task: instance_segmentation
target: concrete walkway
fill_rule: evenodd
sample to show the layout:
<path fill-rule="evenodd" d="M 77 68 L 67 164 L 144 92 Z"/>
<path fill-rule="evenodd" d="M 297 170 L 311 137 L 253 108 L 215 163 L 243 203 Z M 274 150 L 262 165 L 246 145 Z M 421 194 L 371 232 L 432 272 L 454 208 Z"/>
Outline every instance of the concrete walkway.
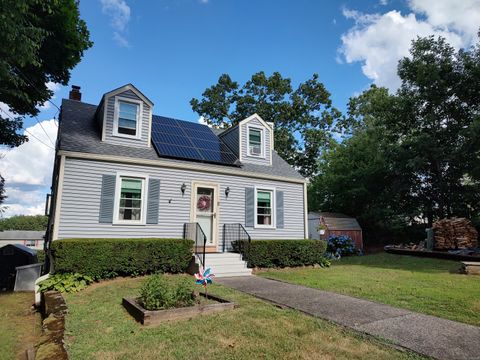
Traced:
<path fill-rule="evenodd" d="M 396 344 L 422 354 L 439 359 L 463 359 L 467 360 L 480 359 L 480 327 L 473 326 L 405 310 L 369 301 L 333 293 L 255 276 L 246 277 L 219 278 L 215 281 L 221 284 L 277 304 L 299 310 L 307 314 L 334 322 L 352 329 L 389 340 Z"/>

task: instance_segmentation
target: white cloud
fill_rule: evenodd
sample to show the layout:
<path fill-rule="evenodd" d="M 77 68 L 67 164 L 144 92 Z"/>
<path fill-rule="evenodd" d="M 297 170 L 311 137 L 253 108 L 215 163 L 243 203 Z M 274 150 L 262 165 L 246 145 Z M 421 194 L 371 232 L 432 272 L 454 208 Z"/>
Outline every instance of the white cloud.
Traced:
<path fill-rule="evenodd" d="M 15 117 L 16 115 L 10 109 L 8 105 L 2 102 L 0 102 L 0 116 L 5 117 Z"/>
<path fill-rule="evenodd" d="M 130 47 L 130 44 L 128 40 L 123 36 L 119 33 L 114 31 L 113 38 L 118 45 L 122 47 Z"/>
<path fill-rule="evenodd" d="M 115 30 L 120 31 L 124 31 L 130 19 L 131 12 L 130 8 L 124 0 L 101 0 L 102 8 L 102 12 L 107 15 L 111 18 L 111 25 Z"/>
<path fill-rule="evenodd" d="M 439 35 L 445 37 L 449 43 L 457 49 L 471 45 L 474 40 L 480 21 L 480 0 L 463 0 L 462 2 L 445 0 L 430 1 L 426 0 L 410 0 L 408 4 L 411 10 L 409 14 L 403 15 L 398 11 L 394 10 L 381 14 L 364 14 L 354 10 L 343 9 L 344 16 L 355 21 L 354 26 L 345 34 L 341 37 L 342 45 L 340 52 L 347 63 L 361 62 L 363 74 L 378 85 L 388 87 L 394 91 L 400 85 L 400 81 L 396 73 L 398 62 L 402 57 L 408 56 L 411 42 L 419 36 Z"/>
<path fill-rule="evenodd" d="M 131 17 L 131 10 L 127 3 L 123 0 L 100 0 L 102 5 L 102 12 L 111 18 L 110 24 L 114 30 L 113 37 L 114 41 L 121 47 L 130 47 L 129 41 L 127 39 L 124 34 L 126 30 Z"/>
<path fill-rule="evenodd" d="M 41 185 L 42 186 L 48 185 L 50 181 L 54 156 L 54 150 L 49 138 L 53 141 L 56 139 L 57 127 L 53 119 L 47 120 L 41 122 L 48 136 L 44 133 L 39 124 L 26 128 L 29 132 L 39 139 L 39 141 L 27 133 L 29 141 L 15 148 L 3 150 L 4 157 L 0 163 L 0 172 L 5 179 L 7 184 Z M 43 144 L 48 144 L 50 147 Z"/>
<path fill-rule="evenodd" d="M 205 125 L 209 127 L 212 127 L 212 125 L 208 124 L 204 116 L 200 116 L 198 120 L 197 120 L 199 124 Z"/>
<path fill-rule="evenodd" d="M 6 186 L 5 188 L 7 197 L 6 203 L 4 209 L 3 217 L 9 217 L 15 215 L 38 215 L 43 214 L 45 209 L 46 191 L 42 189 L 32 190 L 28 190 L 17 187 L 10 187 Z"/>
<path fill-rule="evenodd" d="M 39 141 L 27 133 L 29 141 L 15 148 L 1 150 L 4 156 L 0 163 L 0 173 L 5 179 L 5 187 L 7 198 L 4 204 L 7 208 L 3 216 L 9 216 L 19 214 L 31 215 L 44 213 L 45 195 L 51 183 L 51 179 L 54 159 L 54 151 L 49 139 L 55 142 L 57 131 L 57 127 L 53 119 L 40 122 L 47 133 L 46 135 L 39 124 L 26 128 L 29 132 L 39 139 Z M 40 141 L 51 146 L 51 148 L 41 143 Z"/>
<path fill-rule="evenodd" d="M 388 0 L 380 0 L 380 5 L 384 6 L 388 5 Z"/>
<path fill-rule="evenodd" d="M 51 82 L 46 83 L 46 87 L 50 90 L 53 91 L 54 94 L 50 100 L 51 101 L 56 98 L 55 93 L 59 90 L 61 89 L 61 84 L 60 84 L 53 82 L 49 81 Z M 46 110 L 50 108 L 51 106 L 51 104 L 48 100 L 41 105 L 39 107 L 40 110 Z"/>

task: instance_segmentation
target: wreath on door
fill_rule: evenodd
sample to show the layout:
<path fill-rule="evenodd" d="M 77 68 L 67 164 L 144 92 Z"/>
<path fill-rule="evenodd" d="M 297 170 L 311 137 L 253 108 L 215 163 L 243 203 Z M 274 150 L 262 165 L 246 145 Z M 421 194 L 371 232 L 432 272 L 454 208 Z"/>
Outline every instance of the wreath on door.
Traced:
<path fill-rule="evenodd" d="M 204 195 L 200 197 L 197 202 L 197 209 L 202 210 L 200 211 L 205 211 L 209 209 L 210 209 L 211 204 L 211 200 L 209 196 L 205 195 Z"/>

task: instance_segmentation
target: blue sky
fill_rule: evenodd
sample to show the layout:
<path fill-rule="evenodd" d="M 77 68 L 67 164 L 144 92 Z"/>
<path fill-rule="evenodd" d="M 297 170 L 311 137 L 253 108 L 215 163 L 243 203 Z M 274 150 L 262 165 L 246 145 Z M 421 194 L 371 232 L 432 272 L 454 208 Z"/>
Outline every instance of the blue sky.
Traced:
<path fill-rule="evenodd" d="M 129 82 L 133 83 L 155 103 L 155 113 L 194 121 L 199 117 L 192 112 L 189 103 L 191 97 L 199 97 L 205 88 L 215 83 L 221 74 L 228 73 L 235 81 L 244 82 L 254 73 L 263 70 L 268 74 L 277 71 L 297 84 L 317 72 L 331 94 L 336 106 L 343 109 L 349 97 L 366 87 L 371 81 L 363 75 L 359 63 L 347 64 L 338 62 L 341 37 L 354 23 L 341 13 L 345 7 L 365 11 L 381 7 L 377 1 L 328 2 L 324 1 L 245 1 L 211 0 L 204 2 L 197 0 L 180 0 L 140 1 L 127 1 L 130 9 L 130 20 L 125 22 L 124 27 L 112 24 L 119 17 L 105 12 L 100 1 L 83 1 L 80 5 L 81 13 L 88 25 L 94 45 L 85 55 L 81 63 L 72 71 L 71 83 L 82 86 L 83 101 L 97 103 L 103 93 Z M 68 96 L 68 87 L 58 92 L 58 99 Z M 360 9 L 355 3 L 363 5 Z"/>
<path fill-rule="evenodd" d="M 227 73 L 235 80 L 243 84 L 254 72 L 265 71 L 268 75 L 277 70 L 285 77 L 291 78 L 294 86 L 317 73 L 330 93 L 335 107 L 344 111 L 349 98 L 358 94 L 373 83 L 395 90 L 400 83 L 396 74 L 396 64 L 400 58 L 407 55 L 411 40 L 417 36 L 442 35 L 457 48 L 470 46 L 474 42 L 480 21 L 480 0 L 368 0 L 364 1 L 274 0 L 156 0 L 85 0 L 80 2 L 81 15 L 89 28 L 94 45 L 85 54 L 80 64 L 72 71 L 70 84 L 81 85 L 82 101 L 97 104 L 103 93 L 131 82 L 155 103 L 154 113 L 198 122 L 198 115 L 192 112 L 189 102 L 192 97 L 200 97 L 204 89 L 215 83 L 221 74 Z M 4 215 L 42 213 L 44 195 L 50 186 L 53 161 L 53 151 L 49 138 L 55 139 L 57 126 L 52 118 L 58 116 L 56 106 L 46 103 L 37 119 L 42 122 L 43 130 L 35 119 L 26 119 L 25 126 L 36 138 L 16 149 L 1 151 L 6 157 L 0 161 L 0 172 L 7 180 L 8 208 Z M 50 85 L 56 91 L 52 102 L 59 106 L 62 98 L 68 97 L 69 86 Z"/>

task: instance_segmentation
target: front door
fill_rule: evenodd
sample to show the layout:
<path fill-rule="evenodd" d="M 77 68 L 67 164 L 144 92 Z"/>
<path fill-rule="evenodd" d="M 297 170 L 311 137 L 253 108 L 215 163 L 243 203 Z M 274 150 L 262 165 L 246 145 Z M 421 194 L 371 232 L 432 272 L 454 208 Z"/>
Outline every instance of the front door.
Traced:
<path fill-rule="evenodd" d="M 218 190 L 218 184 L 210 184 L 194 183 L 193 188 L 194 193 L 192 204 L 194 222 L 197 222 L 201 227 L 206 236 L 207 240 L 206 245 L 210 251 L 216 251 L 218 232 Z"/>

